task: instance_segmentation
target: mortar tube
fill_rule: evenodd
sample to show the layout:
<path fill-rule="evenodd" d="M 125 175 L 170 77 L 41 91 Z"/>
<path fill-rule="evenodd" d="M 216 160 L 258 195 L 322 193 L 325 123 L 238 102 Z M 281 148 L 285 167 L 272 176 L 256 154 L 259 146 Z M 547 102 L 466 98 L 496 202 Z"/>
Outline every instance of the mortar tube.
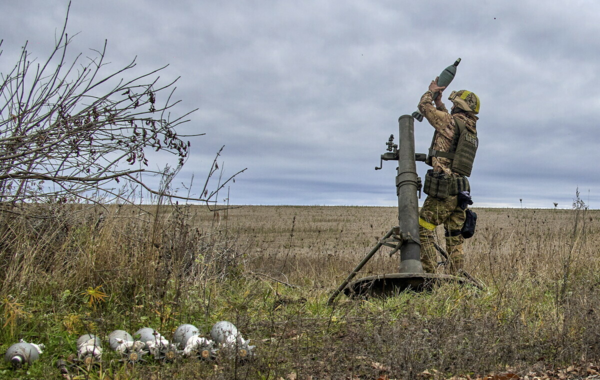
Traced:
<path fill-rule="evenodd" d="M 420 252 L 418 200 L 417 192 L 418 190 L 418 176 L 416 170 L 414 128 L 414 120 L 412 116 L 408 115 L 404 115 L 399 118 L 399 146 L 398 153 L 399 155 L 396 181 L 398 200 L 398 216 L 400 231 L 404 240 L 404 242 L 400 250 L 400 273 L 412 273 L 419 274 L 424 273 L 420 257 Z"/>

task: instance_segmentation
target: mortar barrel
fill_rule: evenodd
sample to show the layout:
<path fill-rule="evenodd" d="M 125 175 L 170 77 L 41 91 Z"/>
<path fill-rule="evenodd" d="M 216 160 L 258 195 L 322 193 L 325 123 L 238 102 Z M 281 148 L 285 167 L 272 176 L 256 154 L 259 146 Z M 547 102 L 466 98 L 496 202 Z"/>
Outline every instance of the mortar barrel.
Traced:
<path fill-rule="evenodd" d="M 403 244 L 400 251 L 400 273 L 424 273 L 420 259 L 420 248 L 418 215 L 418 176 L 416 170 L 415 154 L 414 121 L 413 117 L 409 115 L 404 115 L 399 118 L 399 145 L 398 174 L 396 178 L 396 182 L 398 199 L 398 215 L 400 231 L 404 240 Z"/>

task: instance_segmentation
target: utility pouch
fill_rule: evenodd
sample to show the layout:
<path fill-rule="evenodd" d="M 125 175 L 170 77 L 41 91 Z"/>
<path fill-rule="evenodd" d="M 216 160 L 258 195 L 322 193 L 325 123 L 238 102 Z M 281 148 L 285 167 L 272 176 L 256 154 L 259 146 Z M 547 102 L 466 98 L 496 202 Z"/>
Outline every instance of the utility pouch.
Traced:
<path fill-rule="evenodd" d="M 465 212 L 466 218 L 463 226 L 461 230 L 461 235 L 466 239 L 470 238 L 474 235 L 475 231 L 477 218 L 477 214 L 470 209 L 467 209 Z"/>
<path fill-rule="evenodd" d="M 471 192 L 470 191 L 470 185 L 468 180 L 466 177 L 460 176 L 462 177 L 453 177 L 449 178 L 449 195 L 456 195 L 463 191 Z"/>
<path fill-rule="evenodd" d="M 448 198 L 449 194 L 450 183 L 452 179 L 448 177 L 443 173 L 435 173 L 433 169 L 429 169 L 425 177 L 425 182 L 423 190 L 427 195 L 441 199 Z"/>

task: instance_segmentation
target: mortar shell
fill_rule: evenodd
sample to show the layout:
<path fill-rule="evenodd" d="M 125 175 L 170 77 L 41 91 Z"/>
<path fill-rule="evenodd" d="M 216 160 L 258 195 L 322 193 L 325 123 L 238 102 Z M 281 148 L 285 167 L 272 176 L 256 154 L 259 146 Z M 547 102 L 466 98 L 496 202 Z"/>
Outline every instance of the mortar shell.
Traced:
<path fill-rule="evenodd" d="M 20 367 L 25 364 L 30 364 L 39 359 L 39 353 L 37 349 L 32 345 L 24 342 L 20 342 L 10 346 L 5 355 L 5 359 L 7 362 L 11 362 L 14 367 Z"/>
<path fill-rule="evenodd" d="M 173 343 L 176 344 L 179 349 L 184 349 L 186 346 L 189 339 L 193 336 L 200 335 L 200 331 L 194 325 L 188 324 L 183 324 L 177 328 L 173 336 Z"/>
<path fill-rule="evenodd" d="M 119 346 L 121 344 L 124 342 L 133 342 L 133 338 L 130 334 L 123 330 L 115 330 L 109 334 L 109 344 L 112 350 L 116 350 Z"/>
<path fill-rule="evenodd" d="M 164 340 L 164 337 L 157 331 L 151 328 L 146 327 L 138 330 L 134 335 L 135 337 L 139 336 L 139 340 L 145 343 L 150 341 L 151 342 L 160 342 L 162 337 Z"/>
<path fill-rule="evenodd" d="M 221 321 L 212 326 L 211 333 L 210 333 L 212 340 L 219 344 L 235 345 L 237 340 L 238 341 L 242 338 L 238 331 L 235 325 L 230 322 L 226 321 Z"/>
<path fill-rule="evenodd" d="M 84 364 L 89 366 L 100 360 L 102 355 L 102 349 L 101 342 L 100 338 L 92 334 L 84 334 L 79 338 L 77 342 L 78 350 L 78 358 L 83 361 Z"/>
<path fill-rule="evenodd" d="M 94 340 L 93 346 L 94 345 L 98 347 L 101 347 L 101 339 L 93 334 L 83 334 L 77 341 L 77 346 L 78 348 L 92 340 Z"/>

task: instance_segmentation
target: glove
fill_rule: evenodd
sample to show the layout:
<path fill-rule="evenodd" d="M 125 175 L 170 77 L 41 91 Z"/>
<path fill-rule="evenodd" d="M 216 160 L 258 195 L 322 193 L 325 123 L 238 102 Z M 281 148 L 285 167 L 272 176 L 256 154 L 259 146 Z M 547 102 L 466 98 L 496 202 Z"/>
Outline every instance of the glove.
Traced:
<path fill-rule="evenodd" d="M 466 210 L 468 207 L 468 205 L 472 205 L 473 203 L 469 192 L 467 191 L 460 191 L 458 195 L 458 204 L 461 209 Z"/>

